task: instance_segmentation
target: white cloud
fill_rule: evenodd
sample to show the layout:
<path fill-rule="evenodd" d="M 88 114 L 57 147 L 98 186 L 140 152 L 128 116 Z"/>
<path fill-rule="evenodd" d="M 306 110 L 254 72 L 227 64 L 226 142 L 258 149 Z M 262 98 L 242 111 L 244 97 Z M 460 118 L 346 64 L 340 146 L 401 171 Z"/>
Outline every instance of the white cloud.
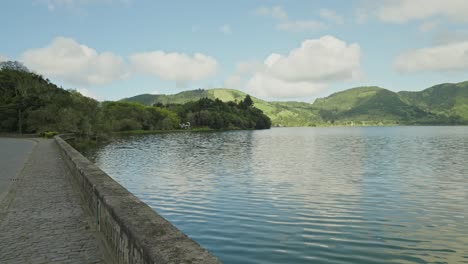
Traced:
<path fill-rule="evenodd" d="M 397 71 L 405 73 L 420 72 L 443 71 L 455 71 L 468 70 L 468 41 L 453 43 L 426 48 L 419 49 L 406 52 L 399 55 L 396 60 L 394 66 Z"/>
<path fill-rule="evenodd" d="M 394 0 L 388 1 L 378 1 L 379 5 L 376 10 L 376 14 L 379 19 L 383 21 L 395 23 L 404 23 L 413 20 L 423 20 L 437 16 L 444 17 L 456 22 L 468 22 L 468 17 L 466 14 L 466 10 L 468 10 L 468 1 L 464 0 Z"/>
<path fill-rule="evenodd" d="M 359 45 L 355 44 L 348 44 L 332 36 L 325 36 L 318 39 L 312 39 L 303 41 L 300 47 L 291 51 L 288 55 L 284 56 L 280 54 L 273 53 L 268 56 L 263 63 L 262 68 L 257 70 L 247 84 L 247 88 L 255 94 L 267 97 L 281 97 L 285 98 L 289 97 L 310 96 L 327 87 L 329 83 L 336 81 L 348 81 L 358 79 L 361 75 L 361 70 L 360 61 L 361 53 Z"/>
<path fill-rule="evenodd" d="M 313 20 L 297 20 L 295 21 L 285 21 L 277 24 L 276 27 L 277 30 L 286 31 L 296 32 L 313 31 L 319 30 L 324 28 L 326 26 L 321 22 Z"/>
<path fill-rule="evenodd" d="M 95 50 L 87 46 L 78 43 L 71 38 L 57 37 L 46 47 L 27 50 L 20 57 L 22 62 L 30 69 L 36 71 L 49 77 L 57 78 L 70 84 L 83 86 L 107 84 L 120 79 L 126 78 L 128 74 L 122 58 L 110 52 L 99 53 Z"/>
<path fill-rule="evenodd" d="M 246 78 L 247 78 L 258 72 L 262 71 L 264 69 L 264 65 L 262 62 L 255 60 L 251 61 L 244 61 L 237 63 L 236 67 L 235 72 L 226 78 L 224 82 L 224 86 L 226 87 L 239 89 L 243 89 L 245 86 L 246 82 Z"/>
<path fill-rule="evenodd" d="M 330 21 L 336 24 L 342 24 L 344 23 L 344 19 L 333 10 L 327 9 L 321 9 L 320 12 L 320 17 L 321 17 L 326 20 Z"/>
<path fill-rule="evenodd" d="M 260 97 L 267 98 L 273 97 L 274 98 L 293 98 L 297 97 L 310 96 L 316 94 L 327 86 L 323 83 L 299 82 L 290 82 L 279 79 L 265 73 L 257 73 L 248 81 L 247 86 L 248 90 L 252 93 Z"/>
<path fill-rule="evenodd" d="M 1 54 L 0 55 L 0 62 L 7 61 L 10 59 L 8 57 Z"/>
<path fill-rule="evenodd" d="M 232 34 L 232 30 L 229 24 L 224 24 L 224 25 L 220 27 L 220 31 L 224 34 L 227 35 Z"/>
<path fill-rule="evenodd" d="M 264 16 L 269 16 L 276 19 L 287 19 L 288 17 L 287 13 L 285 12 L 281 6 L 274 6 L 272 7 L 261 7 L 257 8 L 255 12 L 257 15 Z"/>
<path fill-rule="evenodd" d="M 188 82 L 193 81 L 201 80 L 215 74 L 218 68 L 218 62 L 212 57 L 200 53 L 196 53 L 192 56 L 181 53 L 166 53 L 163 51 L 154 51 L 150 52 L 137 53 L 129 57 L 133 68 L 136 72 L 150 74 L 159 76 L 161 79 L 166 80 L 175 81 L 179 84 L 182 85 Z"/>
<path fill-rule="evenodd" d="M 92 92 L 88 89 L 84 88 L 78 88 L 77 91 L 83 95 L 87 97 L 94 98 L 92 99 L 98 100 L 98 97 Z"/>
<path fill-rule="evenodd" d="M 123 58 L 110 52 L 99 53 L 95 50 L 85 45 L 81 44 L 70 38 L 57 37 L 49 44 L 42 48 L 33 49 L 27 50 L 20 56 L 20 60 L 30 69 L 51 78 L 55 78 L 69 84 L 78 86 L 82 88 L 94 85 L 101 85 L 128 78 L 134 73 L 143 73 L 156 75 L 165 80 L 176 81 L 177 85 L 183 87 L 187 82 L 200 80 L 215 74 L 218 68 L 218 62 L 212 57 L 199 53 L 190 56 L 182 53 L 167 53 L 159 51 L 136 53 L 130 56 L 131 66 L 125 63 Z"/>
<path fill-rule="evenodd" d="M 293 82 L 306 81 L 315 81 L 342 80 L 353 79 L 359 75 L 360 69 L 360 56 L 361 54 L 359 45 L 355 44 L 348 45 L 343 41 L 331 36 L 325 36 L 318 39 L 304 40 L 299 48 L 293 50 L 286 56 L 276 54 L 272 54 L 265 60 L 268 67 L 268 71 L 279 78 Z"/>

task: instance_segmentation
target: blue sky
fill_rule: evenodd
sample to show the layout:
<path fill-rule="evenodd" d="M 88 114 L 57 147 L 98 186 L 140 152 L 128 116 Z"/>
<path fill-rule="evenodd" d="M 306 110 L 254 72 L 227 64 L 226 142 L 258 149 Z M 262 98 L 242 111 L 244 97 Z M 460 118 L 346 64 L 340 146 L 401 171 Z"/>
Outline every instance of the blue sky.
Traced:
<path fill-rule="evenodd" d="M 200 88 L 227 87 L 242 90 L 264 99 L 309 101 L 347 88 L 365 85 L 376 85 L 392 90 L 421 90 L 437 83 L 468 81 L 468 19 L 463 12 L 468 9 L 468 1 L 457 0 L 327 1 L 159 1 L 142 0 L 21 0 L 3 2 L 0 14 L 3 39 L 0 43 L 0 60 L 20 60 L 28 67 L 67 89 L 73 88 L 100 100 L 113 100 L 144 93 L 176 93 L 184 90 Z"/>

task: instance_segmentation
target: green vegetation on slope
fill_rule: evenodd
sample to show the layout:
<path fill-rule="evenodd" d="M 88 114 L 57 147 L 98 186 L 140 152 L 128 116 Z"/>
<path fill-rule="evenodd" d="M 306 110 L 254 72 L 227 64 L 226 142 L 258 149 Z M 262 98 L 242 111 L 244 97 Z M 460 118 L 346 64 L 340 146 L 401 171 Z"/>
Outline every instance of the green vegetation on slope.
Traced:
<path fill-rule="evenodd" d="M 237 103 L 225 103 L 221 101 L 202 98 L 195 102 L 189 101 L 183 104 L 178 104 L 165 108 L 131 102 L 99 102 L 93 99 L 86 97 L 75 91 L 62 89 L 39 75 L 30 72 L 22 65 L 16 62 L 0 63 L 0 132 L 37 133 L 42 133 L 47 131 L 72 132 L 86 138 L 95 137 L 109 133 L 136 130 L 168 130 L 179 129 L 180 122 L 191 121 L 194 128 L 201 127 L 206 127 L 214 129 L 258 129 L 269 128 L 271 124 L 270 119 L 254 106 L 249 96 Z M 140 95 L 140 99 L 146 97 Z"/>
<path fill-rule="evenodd" d="M 400 92 L 398 93 L 403 100 L 425 111 L 440 115 L 456 117 L 464 120 L 468 120 L 468 81 L 455 84 L 446 83 L 434 86 L 419 92 Z"/>
<path fill-rule="evenodd" d="M 375 96 L 376 94 L 385 89 L 378 87 L 356 87 L 332 94 L 325 98 L 320 98 L 315 100 L 313 104 L 318 109 L 331 111 L 340 112 L 348 111 L 352 109 L 363 102 Z"/>
<path fill-rule="evenodd" d="M 420 92 L 401 92 L 397 93 L 378 87 L 358 87 L 335 93 L 325 98 L 318 98 L 313 104 L 297 102 L 270 102 L 252 97 L 255 107 L 263 111 L 271 120 L 274 126 L 306 126 L 339 125 L 378 125 L 417 124 L 468 124 L 468 82 L 456 84 L 444 84 L 435 86 Z M 232 101 L 238 101 L 247 94 L 237 90 L 217 88 L 217 89 L 186 91 L 173 95 L 146 95 L 144 100 L 138 96 L 124 99 L 126 101 L 134 101 L 149 105 L 154 104 L 167 104 L 194 101 L 202 97 L 213 99 L 218 99 L 225 102 Z"/>
<path fill-rule="evenodd" d="M 14 62 L 0 63 L 0 132 L 23 132 L 27 133 L 51 131 L 72 132 L 87 137 L 118 131 L 145 130 L 167 130 L 178 129 L 180 123 L 190 122 L 195 128 L 234 129 L 267 128 L 272 124 L 276 126 L 366 125 L 413 124 L 468 124 L 468 82 L 436 85 L 420 92 L 401 92 L 397 93 L 378 87 L 359 87 L 332 94 L 325 98 L 318 99 L 312 104 L 301 102 L 270 102 L 251 97 L 252 104 L 246 107 L 247 94 L 231 89 L 217 89 L 185 91 L 174 95 L 140 95 L 117 102 L 100 102 L 84 96 L 73 90 L 63 90 L 41 76 L 30 72 L 21 64 Z"/>
<path fill-rule="evenodd" d="M 340 124 L 356 124 L 365 125 L 388 124 L 404 124 L 416 121 L 431 114 L 416 107 L 403 102 L 397 94 L 385 89 L 377 87 L 359 87 L 336 93 L 326 98 L 316 100 L 312 106 L 320 110 L 320 114 L 324 121 Z"/>
<path fill-rule="evenodd" d="M 98 108 L 98 102 L 92 99 L 83 96 L 77 92 L 63 90 L 41 76 L 27 71 L 21 64 L 14 65 L 2 65 L 0 72 L 0 131 L 5 132 L 11 132 L 28 133 L 50 131 L 65 131 L 76 132 L 83 135 L 88 135 L 95 132 L 97 128 Z"/>
<path fill-rule="evenodd" d="M 253 102 L 248 94 L 243 101 L 237 102 L 233 102 L 231 101 L 226 103 L 218 99 L 213 100 L 208 98 L 203 98 L 193 102 L 188 102 L 184 104 L 176 104 L 166 105 L 167 108 L 177 113 L 183 122 L 188 122 L 192 125 L 198 127 L 208 127 L 214 129 L 263 129 L 271 127 L 271 120 L 260 110 L 254 107 L 253 106 Z"/>
<path fill-rule="evenodd" d="M 196 101 L 203 98 L 213 99 L 218 99 L 224 102 L 235 101 L 239 102 L 245 98 L 247 94 L 236 90 L 230 89 L 221 89 L 211 89 L 207 90 L 201 89 L 186 91 L 181 92 L 173 95 L 164 95 L 144 94 L 122 99 L 121 101 L 128 102 L 137 102 L 145 105 L 164 104 L 184 104 L 184 103 Z"/>
<path fill-rule="evenodd" d="M 255 107 L 261 110 L 270 118 L 273 125 L 278 126 L 312 126 L 322 121 L 321 120 L 318 115 L 318 110 L 311 109 L 311 104 L 300 102 L 269 102 L 253 97 L 252 98 Z M 238 102 L 244 98 L 247 94 L 237 90 L 231 89 L 217 88 L 205 90 L 201 89 L 189 91 L 185 91 L 172 95 L 155 95 L 145 94 L 123 99 L 120 101 L 129 102 L 136 102 L 147 105 L 156 105 L 160 106 L 170 104 L 179 104 L 198 100 L 202 98 L 208 98 L 213 100 L 218 99 L 224 102 Z"/>

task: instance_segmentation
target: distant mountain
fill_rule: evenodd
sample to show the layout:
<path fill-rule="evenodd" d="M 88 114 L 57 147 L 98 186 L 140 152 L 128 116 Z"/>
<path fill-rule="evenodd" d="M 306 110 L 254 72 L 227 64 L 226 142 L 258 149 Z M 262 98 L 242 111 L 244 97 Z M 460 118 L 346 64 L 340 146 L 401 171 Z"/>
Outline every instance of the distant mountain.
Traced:
<path fill-rule="evenodd" d="M 274 126 L 303 126 L 326 125 L 383 125 L 406 124 L 468 124 L 468 82 L 453 84 L 440 84 L 419 92 L 400 92 L 396 93 L 380 87 L 358 87 L 335 93 L 325 98 L 316 99 L 312 104 L 301 102 L 269 102 L 253 97 L 254 105 L 269 116 Z M 201 89 L 183 92 L 172 95 L 155 95 L 145 94 L 123 99 L 122 101 L 136 102 L 146 105 L 150 105 L 158 103 L 167 104 L 179 104 L 205 97 L 212 99 L 218 98 L 223 101 L 240 101 L 247 95 L 243 92 L 231 89 L 218 88 L 205 90 Z"/>

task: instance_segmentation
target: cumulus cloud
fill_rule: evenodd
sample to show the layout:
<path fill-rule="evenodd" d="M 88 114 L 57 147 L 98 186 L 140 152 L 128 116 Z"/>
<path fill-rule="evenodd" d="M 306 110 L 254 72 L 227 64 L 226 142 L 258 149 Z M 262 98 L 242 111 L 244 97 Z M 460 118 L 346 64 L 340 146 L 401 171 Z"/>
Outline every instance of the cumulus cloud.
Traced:
<path fill-rule="evenodd" d="M 336 24 L 342 24 L 344 23 L 344 19 L 333 10 L 329 9 L 321 9 L 319 14 L 323 19 L 327 20 Z"/>
<path fill-rule="evenodd" d="M 163 80 L 176 81 L 178 86 L 182 86 L 191 81 L 197 81 L 213 75 L 217 71 L 218 65 L 217 61 L 212 57 L 199 53 L 190 56 L 182 53 L 166 53 L 162 51 L 145 52 L 133 54 L 129 58 L 131 65 L 127 64 L 122 57 L 109 52 L 105 52 L 99 53 L 94 49 L 82 44 L 78 43 L 74 39 L 62 37 L 58 37 L 45 47 L 27 50 L 20 56 L 20 60 L 30 69 L 51 78 L 55 78 L 69 84 L 78 86 L 82 88 L 94 85 L 101 85 L 128 78 L 135 73 L 145 73 L 159 76 Z"/>
<path fill-rule="evenodd" d="M 300 47 L 293 50 L 287 55 L 273 53 L 265 59 L 261 68 L 257 69 L 253 76 L 247 83 L 247 89 L 260 96 L 271 97 L 280 97 L 285 98 L 289 97 L 310 96 L 327 87 L 329 83 L 336 81 L 346 81 L 355 80 L 359 78 L 361 74 L 361 69 L 360 62 L 361 52 L 358 44 L 349 44 L 332 36 L 325 36 L 318 39 L 312 39 L 303 41 Z"/>
<path fill-rule="evenodd" d="M 281 6 L 266 7 L 264 6 L 265 7 L 260 7 L 255 10 L 255 12 L 257 15 L 264 16 L 269 16 L 276 19 L 287 19 L 288 17 L 287 13 L 284 10 Z"/>
<path fill-rule="evenodd" d="M 197 81 L 206 78 L 215 74 L 218 69 L 218 62 L 212 57 L 200 53 L 196 53 L 192 56 L 181 53 L 167 53 L 163 51 L 153 51 L 134 54 L 130 56 L 132 67 L 135 72 L 155 75 L 164 80 L 176 81 L 178 84 L 182 85 L 191 81 Z"/>
<path fill-rule="evenodd" d="M 261 97 L 286 98 L 309 96 L 316 94 L 327 86 L 325 83 L 301 82 L 290 82 L 277 78 L 266 73 L 257 73 L 248 81 L 247 86 L 248 89 L 251 93 Z"/>
<path fill-rule="evenodd" d="M 396 60 L 394 66 L 397 71 L 405 73 L 420 72 L 443 71 L 455 71 L 468 70 L 468 41 L 453 43 L 426 48 L 408 51 L 399 55 Z"/>
<path fill-rule="evenodd" d="M 224 25 L 220 27 L 220 30 L 223 34 L 228 35 L 232 33 L 232 30 L 229 24 L 224 24 Z"/>
<path fill-rule="evenodd" d="M 300 47 L 291 51 L 286 57 L 278 54 L 272 54 L 266 59 L 265 63 L 268 68 L 268 71 L 279 78 L 293 82 L 306 81 L 315 81 L 338 80 L 352 79 L 357 76 L 360 68 L 360 47 L 356 44 L 347 44 L 343 41 L 331 36 L 324 36 L 319 39 L 305 40 Z"/>
<path fill-rule="evenodd" d="M 468 22 L 468 16 L 466 16 L 466 10 L 468 10 L 468 1 L 464 0 L 401 0 L 390 0 L 385 1 L 378 1 L 373 3 L 373 9 L 375 10 L 375 14 L 381 21 L 396 23 L 404 23 L 413 20 L 423 20 L 437 16 L 444 17 L 456 22 Z"/>
<path fill-rule="evenodd" d="M 251 60 L 253 61 L 244 61 L 237 63 L 236 67 L 235 72 L 226 78 L 224 82 L 224 86 L 227 87 L 232 88 L 241 89 L 245 87 L 246 79 L 254 74 L 263 70 L 264 66 L 263 62 L 255 60 Z"/>
<path fill-rule="evenodd" d="M 286 31 L 296 32 L 313 31 L 319 30 L 325 28 L 325 25 L 321 22 L 313 20 L 296 20 L 294 21 L 285 21 L 277 24 L 276 27 L 277 30 Z"/>
<path fill-rule="evenodd" d="M 30 69 L 38 72 L 47 76 L 62 80 L 70 84 L 82 86 L 99 85 L 110 83 L 128 76 L 124 62 L 122 58 L 110 52 L 99 53 L 95 50 L 87 46 L 80 44 L 71 38 L 57 37 L 46 47 L 27 50 L 20 57 L 22 62 Z"/>

